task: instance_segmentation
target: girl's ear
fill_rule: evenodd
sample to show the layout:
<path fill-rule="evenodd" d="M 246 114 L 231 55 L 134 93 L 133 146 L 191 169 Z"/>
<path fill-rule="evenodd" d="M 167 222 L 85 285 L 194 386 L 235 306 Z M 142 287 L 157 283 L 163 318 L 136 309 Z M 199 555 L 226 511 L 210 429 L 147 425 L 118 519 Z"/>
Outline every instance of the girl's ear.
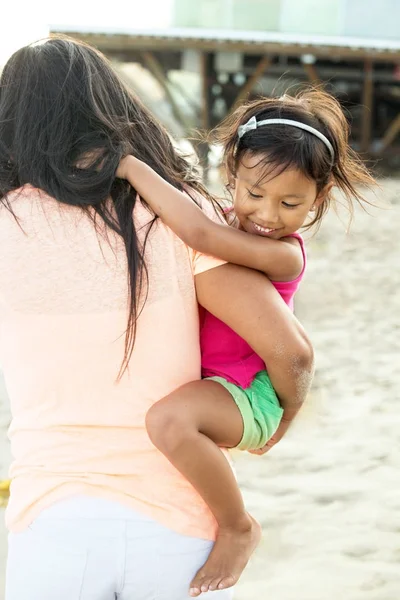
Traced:
<path fill-rule="evenodd" d="M 235 177 L 232 176 L 234 175 L 228 175 L 228 178 L 224 181 L 226 181 L 225 188 L 231 192 L 233 192 L 235 191 L 236 181 Z"/>
<path fill-rule="evenodd" d="M 311 208 L 312 212 L 318 209 L 323 203 L 326 200 L 334 185 L 334 183 L 333 182 L 329 182 L 319 193 L 316 198 Z"/>
<path fill-rule="evenodd" d="M 229 173 L 227 183 L 227 187 L 232 191 L 234 191 L 236 186 L 236 179 L 234 175 Z"/>

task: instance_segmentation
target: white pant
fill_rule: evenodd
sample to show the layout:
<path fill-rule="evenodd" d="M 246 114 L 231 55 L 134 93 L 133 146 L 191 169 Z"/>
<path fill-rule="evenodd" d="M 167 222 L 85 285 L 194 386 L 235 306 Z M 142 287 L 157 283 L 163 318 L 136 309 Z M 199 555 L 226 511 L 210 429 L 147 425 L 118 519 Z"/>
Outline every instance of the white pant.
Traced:
<path fill-rule="evenodd" d="M 116 503 L 87 497 L 75 497 L 57 504 L 44 511 L 26 531 L 9 535 L 9 549 L 5 600 L 186 600 L 190 598 L 188 590 L 191 579 L 206 560 L 212 546 L 212 542 L 180 535 L 146 517 Z M 231 600 L 232 589 L 202 594 L 201 599 L 216 600 Z"/>

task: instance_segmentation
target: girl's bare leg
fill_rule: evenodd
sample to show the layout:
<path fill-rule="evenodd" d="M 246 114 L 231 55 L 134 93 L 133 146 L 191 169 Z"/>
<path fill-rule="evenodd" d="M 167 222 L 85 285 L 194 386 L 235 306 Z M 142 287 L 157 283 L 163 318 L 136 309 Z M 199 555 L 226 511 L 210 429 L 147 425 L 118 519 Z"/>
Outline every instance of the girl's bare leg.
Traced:
<path fill-rule="evenodd" d="M 153 443 L 192 484 L 205 501 L 214 515 L 219 527 L 216 543 L 207 561 L 194 578 L 190 587 L 191 596 L 197 596 L 202 592 L 230 587 L 236 583 L 260 539 L 260 527 L 246 512 L 241 494 L 230 466 L 218 447 L 234 447 L 238 445 L 243 435 L 243 424 L 241 415 L 229 392 L 217 382 L 204 380 L 190 383 L 180 388 L 154 405 L 148 412 L 146 422 L 148 433 Z"/>

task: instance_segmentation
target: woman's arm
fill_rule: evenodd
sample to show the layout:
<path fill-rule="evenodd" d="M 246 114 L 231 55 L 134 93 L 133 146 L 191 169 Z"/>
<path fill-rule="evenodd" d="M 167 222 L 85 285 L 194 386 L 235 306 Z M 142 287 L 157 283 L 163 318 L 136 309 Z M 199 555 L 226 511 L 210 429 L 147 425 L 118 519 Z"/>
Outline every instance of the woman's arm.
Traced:
<path fill-rule="evenodd" d="M 203 212 L 189 197 L 172 186 L 145 164 L 132 156 L 126 156 L 121 162 L 116 174 L 120 178 L 127 179 L 161 219 L 185 244 L 202 253 L 211 255 L 236 264 L 262 271 L 272 280 L 279 281 L 292 280 L 301 273 L 303 266 L 303 256 L 299 243 L 293 243 L 292 237 L 287 240 L 275 240 L 247 233 L 225 225 L 216 223 L 207 217 Z"/>
<path fill-rule="evenodd" d="M 209 270 L 195 276 L 196 292 L 199 303 L 211 313 L 224 322 L 248 343 L 267 365 L 269 375 L 284 410 L 285 421 L 291 421 L 299 410 L 309 391 L 313 375 L 313 351 L 312 346 L 304 330 L 270 282 L 260 273 L 230 263 Z"/>

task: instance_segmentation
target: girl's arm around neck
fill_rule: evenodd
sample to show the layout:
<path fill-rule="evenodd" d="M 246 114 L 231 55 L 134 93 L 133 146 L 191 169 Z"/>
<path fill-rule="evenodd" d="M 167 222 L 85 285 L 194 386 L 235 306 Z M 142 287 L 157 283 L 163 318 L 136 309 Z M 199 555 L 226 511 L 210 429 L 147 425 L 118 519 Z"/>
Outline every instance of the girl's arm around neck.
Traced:
<path fill-rule="evenodd" d="M 291 237 L 286 240 L 275 240 L 247 233 L 221 223 L 217 223 L 208 218 L 189 196 L 181 192 L 167 182 L 146 164 L 130 155 L 121 160 L 116 176 L 127 180 L 147 202 L 152 209 L 169 228 L 186 244 L 196 250 L 236 264 L 264 272 L 273 281 L 289 281 L 296 278 L 301 273 L 303 266 L 303 257 L 299 243 Z"/>

